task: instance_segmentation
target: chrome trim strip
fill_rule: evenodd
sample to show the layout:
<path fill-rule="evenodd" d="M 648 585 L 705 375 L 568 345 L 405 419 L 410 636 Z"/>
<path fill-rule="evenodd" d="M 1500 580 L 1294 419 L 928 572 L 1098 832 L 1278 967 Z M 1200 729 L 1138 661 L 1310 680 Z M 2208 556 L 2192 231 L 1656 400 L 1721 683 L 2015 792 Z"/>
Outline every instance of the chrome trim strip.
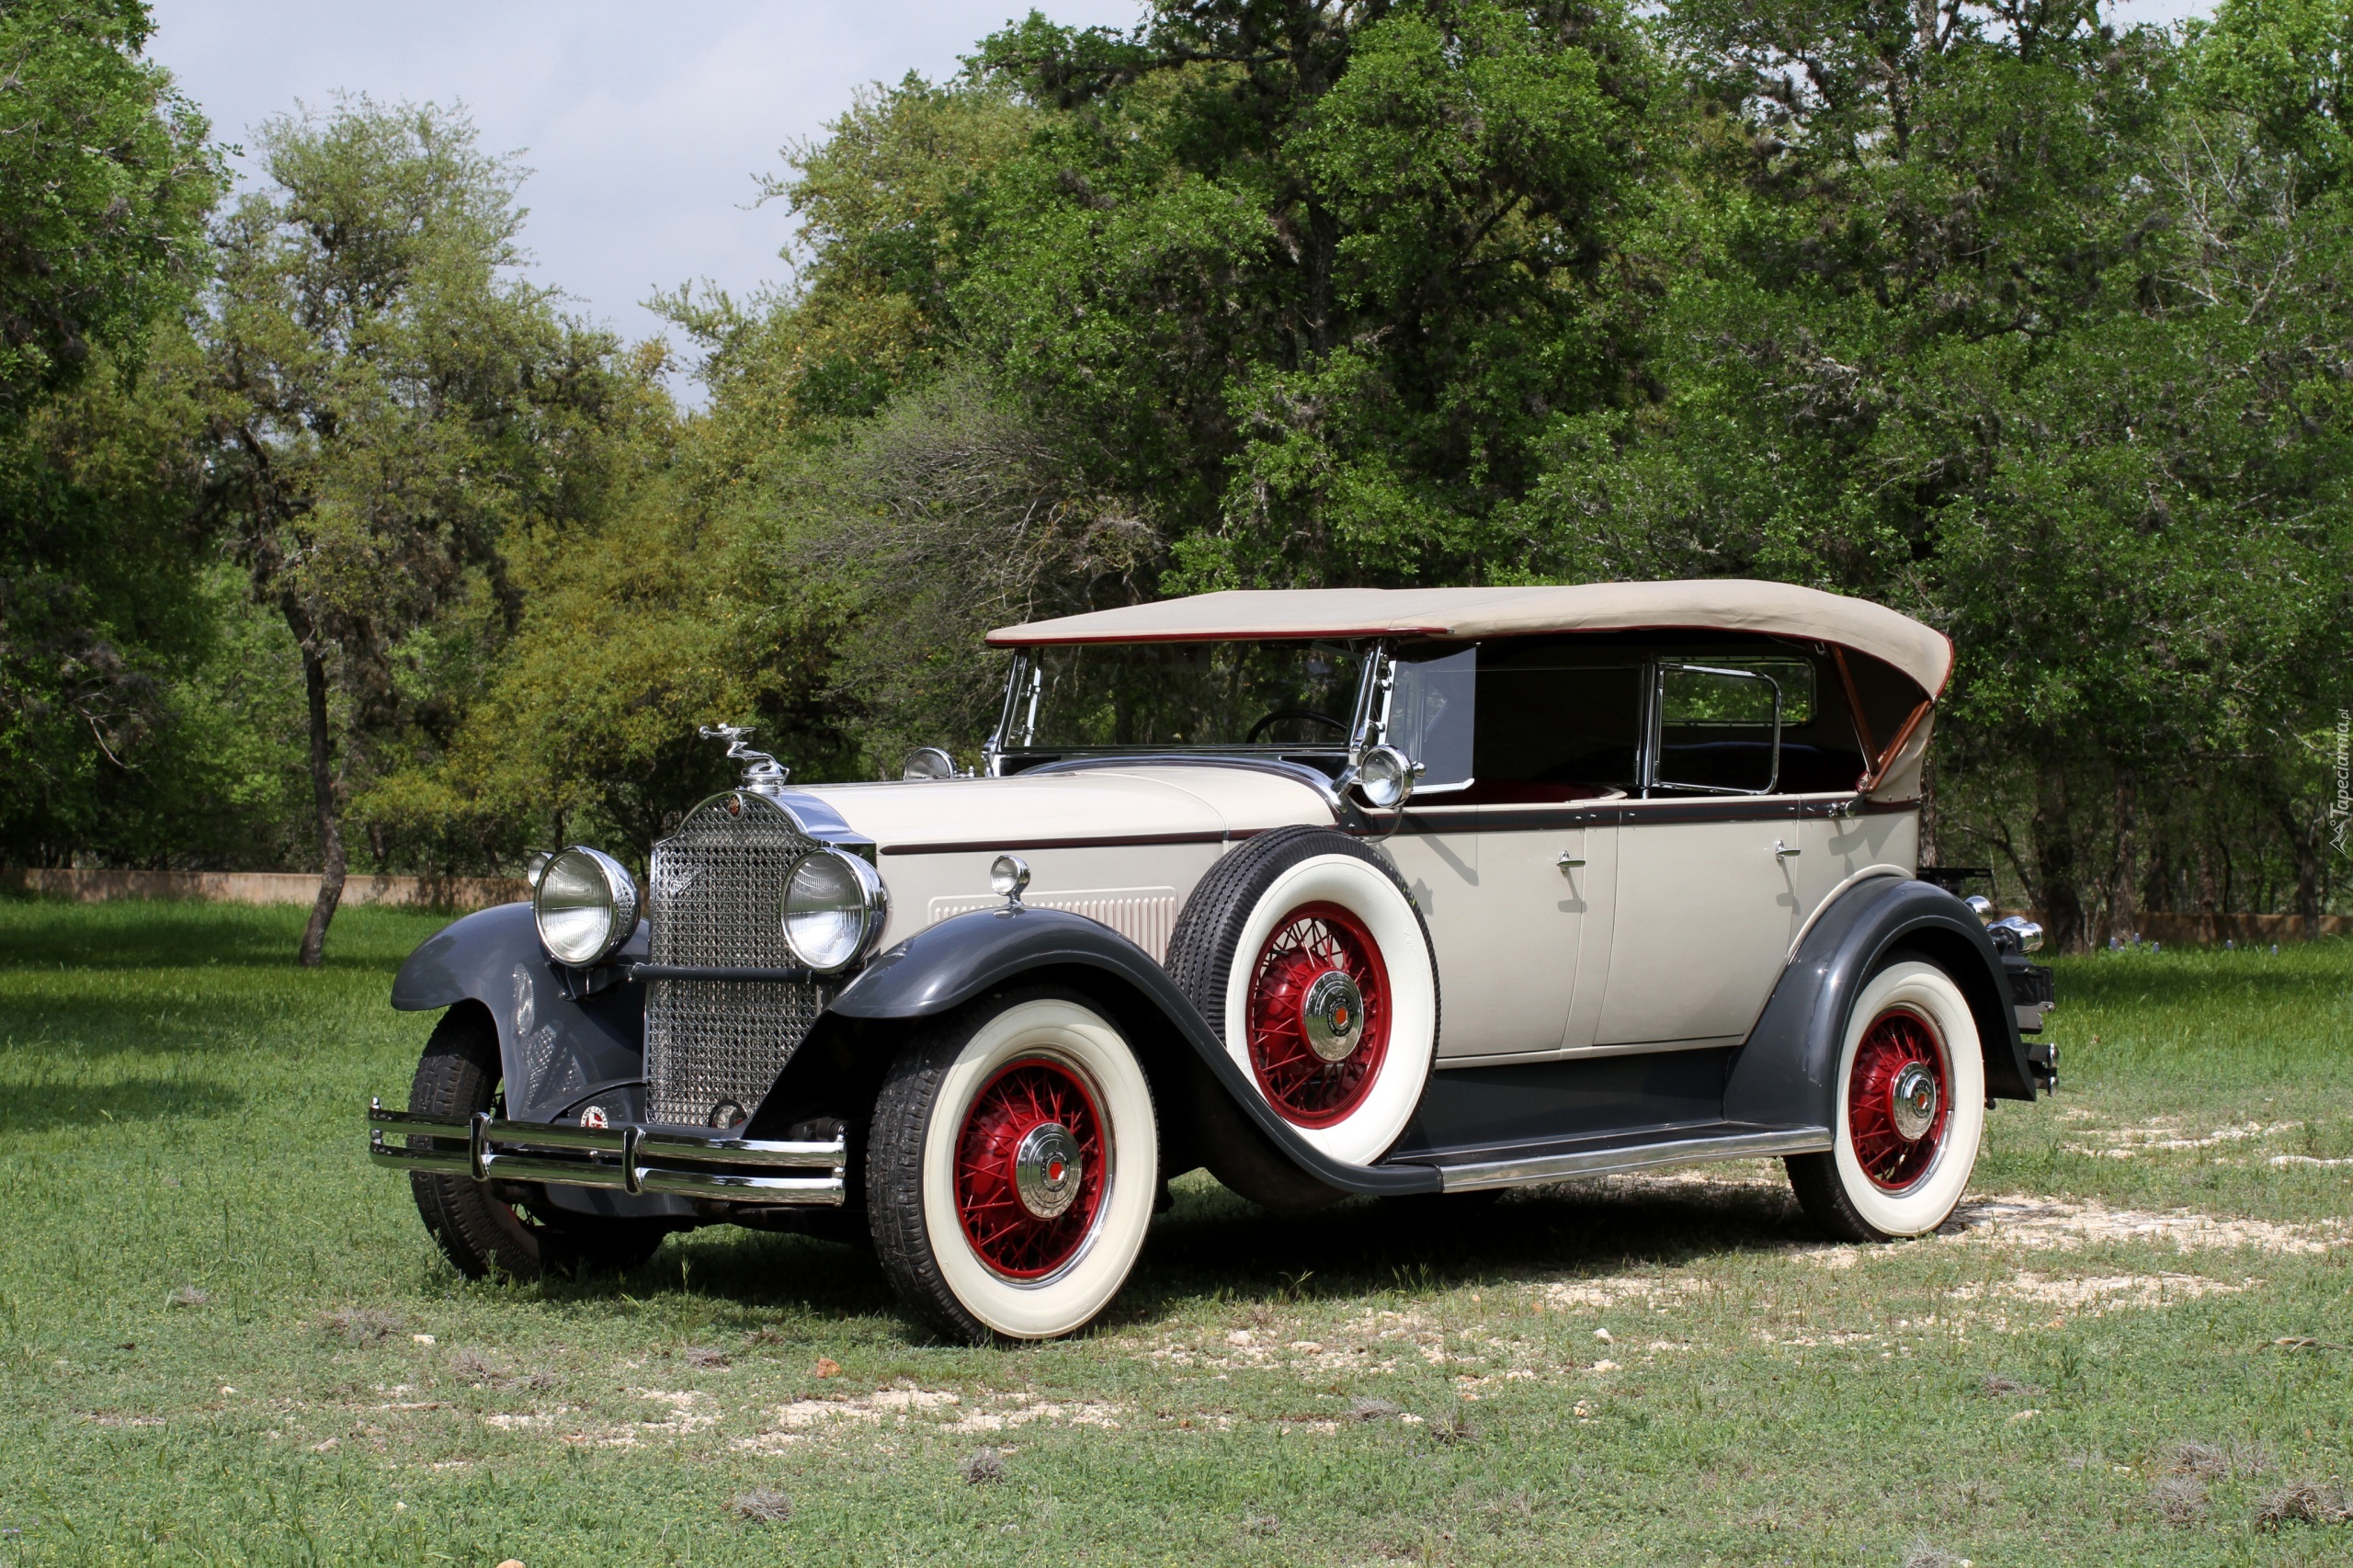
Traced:
<path fill-rule="evenodd" d="M 481 1113 L 465 1122 L 385 1109 L 371 1098 L 368 1115 L 370 1162 L 392 1168 L 468 1176 L 478 1181 L 512 1180 L 785 1203 L 842 1205 L 846 1200 L 846 1142 L 840 1138 L 824 1141 L 770 1141 L 648 1131 L 635 1124 L 610 1129 L 512 1122 Z M 465 1142 L 464 1150 L 414 1149 L 386 1142 L 386 1133 Z M 780 1175 L 814 1169 L 823 1175 Z M 739 1167 L 732 1170 L 698 1169 L 712 1165 Z"/>
<path fill-rule="evenodd" d="M 820 978 L 816 972 L 802 967 L 733 967 L 638 963 L 629 966 L 624 977 L 626 981 L 640 982 L 658 979 L 760 982 L 800 983 Z"/>
<path fill-rule="evenodd" d="M 1439 1167 L 1442 1190 L 1449 1192 L 1504 1187 L 1570 1177 L 1655 1168 L 1684 1164 L 1830 1151 L 1835 1146 L 1832 1133 L 1827 1128 L 1800 1128 L 1665 1141 L 1662 1142 L 1512 1160 Z"/>

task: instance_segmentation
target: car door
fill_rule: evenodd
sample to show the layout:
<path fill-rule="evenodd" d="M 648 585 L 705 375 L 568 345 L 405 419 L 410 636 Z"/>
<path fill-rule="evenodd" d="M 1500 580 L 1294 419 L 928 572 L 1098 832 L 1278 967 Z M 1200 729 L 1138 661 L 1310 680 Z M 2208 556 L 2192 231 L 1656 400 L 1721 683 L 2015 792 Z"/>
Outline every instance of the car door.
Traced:
<path fill-rule="evenodd" d="M 1574 1002 L 1580 989 L 1597 996 L 1608 953 L 1607 909 L 1615 840 L 1608 808 L 1631 779 L 1640 744 L 1644 669 L 1622 653 L 1593 653 L 1553 640 L 1491 642 L 1476 650 L 1475 683 L 1458 692 L 1453 716 L 1472 718 L 1468 767 L 1452 768 L 1437 791 L 1417 792 L 1415 805 L 1430 822 L 1452 826 L 1420 848 L 1432 877 L 1457 860 L 1475 856 L 1473 885 L 1444 910 L 1426 909 L 1442 960 L 1441 1059 L 1456 1062 L 1556 1055 L 1573 1042 Z M 1400 659 L 1401 693 L 1417 681 L 1411 660 Z"/>
<path fill-rule="evenodd" d="M 1801 863 L 1804 847 L 1797 803 L 1778 795 L 1782 687 L 1802 686 L 1811 703 L 1811 668 L 1778 651 L 1764 656 L 1703 649 L 1658 658 L 1653 665 L 1643 799 L 1628 801 L 1619 815 L 1615 931 L 1606 989 L 1595 1032 L 1596 1046 L 1682 1048 L 1735 1042 L 1746 1036 L 1786 961 L 1789 949 L 1812 904 Z"/>

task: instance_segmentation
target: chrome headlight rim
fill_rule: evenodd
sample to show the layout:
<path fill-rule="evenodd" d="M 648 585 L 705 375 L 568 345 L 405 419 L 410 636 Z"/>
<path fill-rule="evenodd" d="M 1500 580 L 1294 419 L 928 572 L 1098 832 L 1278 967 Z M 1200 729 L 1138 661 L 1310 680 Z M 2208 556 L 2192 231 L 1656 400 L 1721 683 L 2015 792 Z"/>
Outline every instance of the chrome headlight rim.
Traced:
<path fill-rule="evenodd" d="M 902 765 L 902 780 L 910 782 L 951 781 L 957 778 L 954 759 L 944 748 L 926 745 L 917 747 L 908 753 Z"/>
<path fill-rule="evenodd" d="M 571 968 L 586 968 L 604 961 L 629 940 L 637 925 L 642 900 L 635 880 L 616 858 L 591 846 L 577 844 L 554 854 L 540 868 L 532 897 L 535 927 L 544 949 L 554 961 Z M 574 917 L 585 915 L 600 916 L 601 926 Z"/>
<path fill-rule="evenodd" d="M 876 869 L 863 858 L 834 846 L 820 846 L 796 858 L 787 869 L 779 906 L 779 927 L 786 948 L 796 962 L 816 975 L 833 975 L 847 970 L 870 953 L 881 935 L 887 917 L 888 893 Z M 806 888 L 803 874 L 838 878 L 832 891 Z M 796 909 L 796 898 L 817 892 L 829 892 L 833 900 Z M 817 929 L 795 932 L 796 918 Z M 845 891 L 854 894 L 854 900 L 839 897 Z M 824 927 L 829 918 L 834 924 L 830 932 Z"/>
<path fill-rule="evenodd" d="M 1370 748 L 1358 761 L 1349 780 L 1364 801 L 1377 811 L 1401 810 L 1412 794 L 1416 769 L 1406 755 L 1392 746 L 1382 744 Z"/>

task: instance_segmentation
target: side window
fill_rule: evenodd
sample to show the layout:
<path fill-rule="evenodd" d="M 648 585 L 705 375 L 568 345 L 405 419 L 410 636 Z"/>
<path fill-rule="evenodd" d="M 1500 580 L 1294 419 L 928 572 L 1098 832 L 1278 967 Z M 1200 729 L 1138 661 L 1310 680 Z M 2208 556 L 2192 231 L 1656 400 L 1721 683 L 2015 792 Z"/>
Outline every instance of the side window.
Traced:
<path fill-rule="evenodd" d="M 1479 665 L 1475 770 L 1480 783 L 1534 798 L 1575 798 L 1614 789 L 1631 790 L 1637 783 L 1643 724 L 1645 665 L 1639 656 L 1608 651 L 1488 644 Z"/>
<path fill-rule="evenodd" d="M 1662 649 L 1658 656 L 1656 758 L 1651 778 L 1660 792 L 1742 793 L 1826 793 L 1854 789 L 1866 765 L 1846 690 L 1831 660 L 1778 642 L 1756 649 L 1724 645 Z M 1775 745 L 1773 699 L 1778 690 L 1780 707 L 1778 752 Z"/>
<path fill-rule="evenodd" d="M 1654 780 L 1660 790 L 1759 794 L 1776 790 L 1779 786 L 1785 733 L 1812 723 L 1814 710 L 1813 670 L 1811 663 L 1790 659 L 1719 659 L 1703 657 L 1662 660 L 1658 675 L 1659 744 Z"/>

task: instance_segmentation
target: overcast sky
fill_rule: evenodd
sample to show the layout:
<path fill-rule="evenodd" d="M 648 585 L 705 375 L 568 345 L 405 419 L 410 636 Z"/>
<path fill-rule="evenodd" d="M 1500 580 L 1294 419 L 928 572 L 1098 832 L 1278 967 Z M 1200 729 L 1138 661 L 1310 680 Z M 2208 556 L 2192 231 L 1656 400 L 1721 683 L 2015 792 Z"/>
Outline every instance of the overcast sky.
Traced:
<path fill-rule="evenodd" d="M 254 122 L 303 102 L 324 108 L 337 90 L 469 106 L 489 151 L 520 151 L 533 174 L 521 194 L 531 213 L 523 237 L 539 260 L 539 280 L 565 289 L 586 313 L 636 337 L 663 328 L 639 303 L 654 290 L 707 278 L 739 296 L 780 278 L 788 218 L 776 205 L 750 210 L 756 175 L 781 167 L 779 150 L 842 113 L 858 85 L 917 71 L 938 80 L 983 37 L 1030 6 L 1023 0 L 152 0 L 159 28 L 150 49 L 211 118 L 218 138 L 234 143 Z M 1142 13 L 1142 0 L 1043 0 L 1038 7 L 1063 23 L 1129 26 Z M 2191 0 L 2129 0 L 2111 13 L 2130 20 L 2165 20 L 2209 8 Z"/>
<path fill-rule="evenodd" d="M 640 302 L 654 290 L 706 278 L 740 296 L 784 274 L 777 254 L 789 236 L 788 215 L 776 204 L 753 210 L 756 175 L 780 169 L 779 149 L 841 114 L 860 84 L 898 79 L 912 68 L 938 80 L 983 36 L 1029 9 L 1027 0 L 152 0 L 158 28 L 149 49 L 210 117 L 218 138 L 234 143 L 256 122 L 303 102 L 324 108 L 337 90 L 468 106 L 490 151 L 519 151 L 532 174 L 521 194 L 529 213 L 523 242 L 537 255 L 539 280 L 566 290 L 587 313 L 634 337 L 663 330 Z M 1047 0 L 1039 7 L 1061 22 L 1130 26 L 1141 16 L 1140 0 Z"/>

